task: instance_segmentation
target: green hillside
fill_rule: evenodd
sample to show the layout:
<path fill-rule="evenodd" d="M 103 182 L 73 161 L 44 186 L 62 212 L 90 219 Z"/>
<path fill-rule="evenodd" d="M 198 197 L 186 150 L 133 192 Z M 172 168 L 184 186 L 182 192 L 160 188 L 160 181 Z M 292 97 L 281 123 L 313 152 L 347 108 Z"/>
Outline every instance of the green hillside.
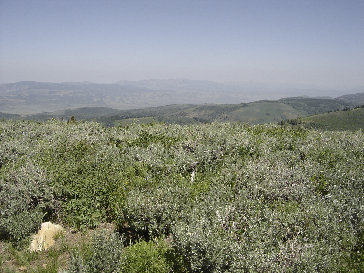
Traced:
<path fill-rule="evenodd" d="M 343 101 L 338 99 L 326 98 L 302 98 L 298 97 L 296 98 L 284 98 L 279 100 L 279 101 L 291 106 L 296 110 L 301 112 L 307 115 L 317 114 L 340 109 L 344 109 L 346 107 L 351 107 L 355 105 L 350 101 Z"/>
<path fill-rule="evenodd" d="M 281 124 L 288 123 L 296 125 L 300 125 L 304 126 L 308 128 L 313 128 L 325 130 L 349 130 L 353 131 L 361 129 L 364 130 L 364 106 L 353 109 L 349 109 L 310 116 L 304 117 L 298 119 L 288 120 L 281 122 Z"/>
<path fill-rule="evenodd" d="M 364 136 L 362 131 L 329 132 L 290 126 L 220 123 L 185 125 L 148 124 L 131 124 L 127 126 L 105 127 L 95 122 L 50 120 L 46 122 L 22 121 L 0 121 L 0 267 L 3 272 L 192 272 L 360 272 L 364 266 Z M 51 221 L 64 226 L 64 231 L 56 236 L 56 245 L 43 252 L 29 252 L 29 244 L 32 234 L 36 233 L 42 222 Z M 263 103 L 267 109 L 273 105 Z M 209 107 L 203 111 L 208 115 Z"/>
<path fill-rule="evenodd" d="M 345 111 L 340 111 L 323 114 L 302 118 L 303 123 L 304 122 L 305 126 L 315 128 L 329 130 L 356 130 L 360 129 L 364 130 L 364 108 L 359 108 Z"/>
<path fill-rule="evenodd" d="M 122 111 L 116 114 L 107 115 L 96 118 L 97 121 L 110 126 L 121 122 L 125 119 L 135 119 L 136 122 L 141 118 L 148 118 L 160 122 L 183 124 L 198 123 L 206 123 L 219 121 L 228 122 L 239 122 L 253 124 L 258 124 L 276 122 L 286 119 L 294 119 L 298 117 L 340 109 L 350 106 L 334 99 L 306 98 L 287 98 L 276 101 L 261 101 L 239 104 L 217 105 L 173 105 L 151 108 Z"/>

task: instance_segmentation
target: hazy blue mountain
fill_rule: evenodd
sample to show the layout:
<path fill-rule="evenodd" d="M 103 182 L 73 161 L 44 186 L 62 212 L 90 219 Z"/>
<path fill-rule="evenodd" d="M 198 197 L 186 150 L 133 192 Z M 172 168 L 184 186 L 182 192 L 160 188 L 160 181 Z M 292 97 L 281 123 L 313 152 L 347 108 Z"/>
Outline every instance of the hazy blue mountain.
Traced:
<path fill-rule="evenodd" d="M 238 87 L 205 81 L 177 80 L 147 80 L 138 82 L 125 81 L 117 84 L 100 84 L 85 82 L 57 83 L 35 82 L 28 81 L 0 85 L 0 111 L 4 112 L 28 114 L 61 110 L 69 108 L 92 107 L 107 107 L 119 109 L 129 109 L 168 105 L 169 104 L 192 104 L 213 103 L 217 104 L 226 103 L 237 103 L 250 101 L 249 97 L 249 93 Z"/>
<path fill-rule="evenodd" d="M 358 106 L 363 105 L 364 105 L 364 92 L 362 93 L 350 94 L 341 96 L 336 99 Z"/>
<path fill-rule="evenodd" d="M 112 84 L 101 84 L 86 82 L 72 82 L 56 83 L 27 81 L 5 84 L 0 84 L 0 112 L 19 114 L 32 114 L 44 112 L 53 112 L 66 109 L 72 109 L 86 107 L 104 107 L 125 110 L 176 104 L 235 104 L 251 102 L 266 99 L 275 100 L 283 97 L 295 95 L 325 95 L 327 91 L 311 89 L 302 89 L 291 86 L 273 84 L 269 86 L 263 84 L 249 83 L 218 83 L 210 81 L 205 81 L 182 79 L 161 80 L 153 79 L 140 81 L 123 81 Z M 342 96 L 341 102 L 351 104 L 359 99 Z M 332 91 L 333 95 L 340 91 Z"/>
<path fill-rule="evenodd" d="M 136 81 L 119 81 L 118 84 L 132 86 L 136 86 L 150 89 L 155 90 L 163 90 L 186 91 L 203 91 L 208 92 L 213 91 L 217 91 L 221 92 L 222 90 L 237 91 L 241 91 L 241 88 L 233 85 L 226 84 L 209 81 L 199 80 L 194 80 L 184 79 L 152 79 Z"/>
<path fill-rule="evenodd" d="M 229 82 L 223 83 L 201 80 L 180 79 L 154 79 L 135 81 L 119 81 L 117 84 L 141 87 L 156 90 L 190 91 L 207 92 L 221 92 L 222 90 L 227 94 L 241 93 L 245 95 L 245 102 L 248 102 L 265 99 L 278 99 L 283 97 L 296 96 L 325 97 L 333 97 L 342 95 L 346 93 L 352 93 L 347 90 L 339 89 L 335 90 L 331 89 L 325 89 L 307 85 L 298 86 L 293 84 L 273 83 L 245 82 Z M 364 91 L 363 87 L 356 89 L 359 90 Z"/>
<path fill-rule="evenodd" d="M 0 84 L 0 111 L 5 112 L 26 114 L 61 110 L 69 108 L 90 107 L 112 107 L 120 109 L 128 109 L 160 105 L 164 103 L 160 101 L 165 95 L 166 92 L 161 92 L 149 90 L 145 88 L 130 86 L 122 86 L 118 84 L 75 83 L 55 83 L 33 82 L 16 82 L 18 83 Z"/>
<path fill-rule="evenodd" d="M 21 116 L 17 114 L 12 114 L 0 112 L 0 119 L 17 119 L 21 118 Z"/>

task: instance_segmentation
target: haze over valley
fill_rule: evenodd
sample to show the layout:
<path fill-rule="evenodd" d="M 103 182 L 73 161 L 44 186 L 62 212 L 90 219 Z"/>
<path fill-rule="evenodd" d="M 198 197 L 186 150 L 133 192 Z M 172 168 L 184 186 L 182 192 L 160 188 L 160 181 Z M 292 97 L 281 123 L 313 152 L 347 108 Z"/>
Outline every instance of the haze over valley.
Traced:
<path fill-rule="evenodd" d="M 6 84 L 0 84 L 0 112 L 16 114 L 31 114 L 84 107 L 107 107 L 122 110 L 161 106 L 173 104 L 231 104 L 246 103 L 261 100 L 275 100 L 285 97 L 293 96 L 308 97 L 335 97 L 346 94 L 357 93 L 364 90 L 364 88 L 359 88 L 352 90 L 328 90 L 308 88 L 300 88 L 292 86 L 274 84 L 270 85 L 249 83 L 221 83 L 210 81 L 179 79 L 130 81 L 122 81 L 112 84 L 102 84 L 87 82 L 78 82 L 58 83 L 26 81 Z"/>

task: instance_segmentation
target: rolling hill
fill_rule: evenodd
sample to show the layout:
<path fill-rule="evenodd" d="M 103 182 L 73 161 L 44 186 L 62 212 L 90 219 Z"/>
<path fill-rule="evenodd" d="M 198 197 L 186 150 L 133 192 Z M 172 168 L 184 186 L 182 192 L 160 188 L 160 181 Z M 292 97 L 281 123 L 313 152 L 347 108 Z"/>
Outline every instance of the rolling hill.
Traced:
<path fill-rule="evenodd" d="M 289 123 L 295 125 L 300 125 L 308 128 L 312 128 L 326 130 L 334 131 L 339 130 L 348 130 L 355 131 L 360 129 L 364 131 L 364 106 L 353 109 L 348 109 L 332 112 L 320 114 L 304 117 L 298 119 L 290 120 L 281 123 Z"/>
<path fill-rule="evenodd" d="M 167 106 L 127 111 L 121 111 L 117 114 L 113 114 L 102 116 L 95 119 L 109 126 L 120 122 L 143 121 L 147 118 L 160 122 L 185 124 L 190 123 L 229 122 L 240 122 L 254 124 L 277 122 L 286 119 L 293 119 L 299 117 L 341 109 L 349 107 L 349 104 L 333 99 L 307 98 L 287 98 L 275 101 L 270 101 L 266 100 L 248 103 L 236 104 L 214 105 L 209 104 L 201 105 L 171 105 Z"/>
<path fill-rule="evenodd" d="M 108 126 L 112 126 L 116 124 L 161 122 L 168 123 L 186 124 L 197 123 L 224 122 L 238 122 L 254 124 L 277 122 L 282 120 L 293 119 L 305 116 L 348 108 L 350 105 L 342 101 L 336 99 L 318 98 L 285 98 L 280 100 L 272 101 L 266 100 L 248 103 L 234 104 L 205 104 L 201 105 L 187 104 L 170 105 L 157 107 L 151 107 L 140 109 L 122 110 L 118 110 L 105 107 L 89 107 L 65 110 L 24 116 L 23 119 L 42 120 L 53 118 L 69 119 L 73 116 L 79 120 L 94 120 Z"/>

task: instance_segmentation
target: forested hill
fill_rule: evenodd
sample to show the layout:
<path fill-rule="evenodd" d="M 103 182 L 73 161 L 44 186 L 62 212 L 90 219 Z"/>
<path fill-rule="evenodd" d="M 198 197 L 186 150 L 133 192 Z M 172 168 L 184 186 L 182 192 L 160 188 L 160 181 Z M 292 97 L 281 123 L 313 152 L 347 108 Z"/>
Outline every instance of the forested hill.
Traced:
<path fill-rule="evenodd" d="M 284 124 L 289 123 L 289 124 L 303 126 L 309 128 L 313 128 L 327 130 L 349 130 L 353 131 L 361 129 L 364 130 L 364 105 L 353 109 L 347 109 L 336 111 L 320 114 L 304 117 L 296 119 L 282 121 L 280 124 Z"/>

